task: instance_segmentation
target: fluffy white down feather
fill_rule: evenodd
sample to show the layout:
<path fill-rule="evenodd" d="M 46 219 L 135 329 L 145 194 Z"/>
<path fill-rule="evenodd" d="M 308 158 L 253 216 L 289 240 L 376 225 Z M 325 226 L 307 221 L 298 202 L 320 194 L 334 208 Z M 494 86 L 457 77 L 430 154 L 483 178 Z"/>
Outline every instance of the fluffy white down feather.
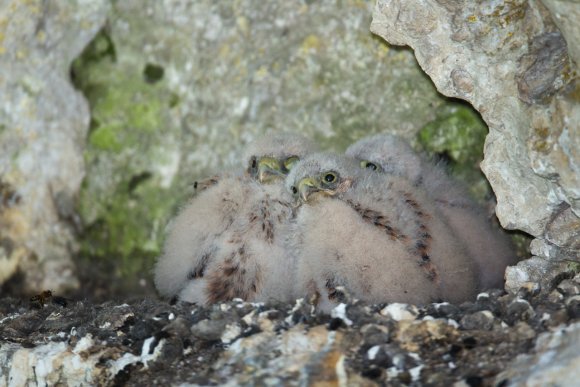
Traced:
<path fill-rule="evenodd" d="M 365 138 L 353 144 L 347 149 L 346 154 L 358 160 L 370 161 L 379 165 L 385 173 L 403 177 L 407 179 L 415 186 L 422 189 L 432 198 L 440 213 L 451 229 L 464 244 L 470 256 L 478 267 L 477 277 L 479 290 L 502 287 L 506 266 L 517 263 L 517 257 L 508 237 L 493 227 L 483 210 L 471 199 L 465 187 L 448 175 L 445 169 L 442 165 L 431 162 L 415 152 L 405 140 L 395 135 L 380 134 Z"/>
<path fill-rule="evenodd" d="M 442 299 L 454 302 L 466 301 L 475 295 L 474 268 L 463 247 L 440 217 L 434 204 L 424 192 L 398 176 L 374 173 L 361 169 L 357 162 L 344 156 L 322 153 L 306 157 L 291 171 L 285 183 L 290 192 L 306 177 L 319 176 L 329 171 L 335 173 L 346 188 L 332 196 L 321 193 L 316 194 L 300 207 L 290 233 L 294 238 L 288 242 L 297 256 L 297 287 L 309 297 L 320 297 L 319 306 L 327 311 L 341 300 L 336 288 L 343 289 L 352 297 L 371 302 L 405 302 L 422 304 Z M 424 254 L 428 255 L 428 261 L 422 260 L 422 249 L 416 248 L 419 242 L 426 244 Z"/>
<path fill-rule="evenodd" d="M 246 172 L 241 170 L 219 174 L 185 205 L 169 226 L 163 253 L 158 259 L 154 271 L 155 284 L 160 294 L 168 298 L 176 297 L 180 300 L 202 304 L 239 298 L 249 301 L 289 301 L 293 297 L 291 280 L 293 271 L 293 262 L 289 260 L 284 241 L 287 233 L 286 228 L 293 214 L 293 199 L 284 189 L 283 180 L 277 180 L 268 184 L 263 184 Z M 283 159 L 290 156 L 302 157 L 315 148 L 311 142 L 300 135 L 285 133 L 273 133 L 264 136 L 248 146 L 245 162 L 251 163 L 252 158 L 265 156 Z"/>

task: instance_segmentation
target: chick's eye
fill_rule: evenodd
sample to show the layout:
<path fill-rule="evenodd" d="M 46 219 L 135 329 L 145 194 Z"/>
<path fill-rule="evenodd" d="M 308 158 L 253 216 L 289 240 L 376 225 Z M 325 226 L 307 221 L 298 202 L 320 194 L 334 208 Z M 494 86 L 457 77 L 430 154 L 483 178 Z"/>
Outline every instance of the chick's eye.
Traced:
<path fill-rule="evenodd" d="M 332 183 L 336 181 L 337 177 L 335 173 L 330 172 L 330 173 L 325 174 L 324 179 L 324 181 L 328 183 Z"/>
<path fill-rule="evenodd" d="M 377 164 L 373 163 L 372 162 L 363 160 L 362 162 L 361 160 L 361 167 L 373 170 L 374 171 L 378 170 L 378 168 Z"/>
<path fill-rule="evenodd" d="M 377 165 L 371 162 L 368 162 L 366 166 L 366 168 L 373 170 L 377 170 L 378 169 Z"/>
<path fill-rule="evenodd" d="M 283 163 L 284 166 L 289 172 L 295 164 L 299 161 L 299 158 L 296 156 L 291 156 L 287 158 L 286 158 Z"/>
<path fill-rule="evenodd" d="M 256 169 L 257 167 L 257 161 L 256 157 L 252 157 L 250 161 L 250 168 L 252 169 Z"/>
<path fill-rule="evenodd" d="M 291 190 L 293 194 L 297 194 L 298 192 L 298 188 L 297 190 L 296 186 L 292 186 L 291 189 Z"/>

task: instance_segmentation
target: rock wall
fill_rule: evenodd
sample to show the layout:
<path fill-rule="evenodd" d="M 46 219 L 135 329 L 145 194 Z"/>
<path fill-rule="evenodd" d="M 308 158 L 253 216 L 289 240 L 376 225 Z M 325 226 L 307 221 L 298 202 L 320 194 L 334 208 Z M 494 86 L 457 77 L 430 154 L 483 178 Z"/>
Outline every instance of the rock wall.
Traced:
<path fill-rule="evenodd" d="M 69 78 L 69 67 L 105 21 L 107 6 L 105 1 L 82 0 L 61 2 L 38 1 L 2 1 L 0 5 L 0 284 L 20 270 L 24 278 L 21 284 L 23 292 L 51 288 L 59 290 L 76 288 L 78 284 L 71 256 L 75 249 L 74 225 L 78 223 L 75 211 L 75 202 L 85 171 L 83 156 L 84 143 L 89 121 L 89 107 L 81 94 L 72 87 Z"/>
<path fill-rule="evenodd" d="M 504 228 L 522 230 L 537 238 L 532 246 L 533 253 L 544 258 L 578 258 L 580 249 L 580 111 L 577 63 L 572 60 L 578 51 L 578 34 L 573 35 L 578 26 L 570 22 L 570 17 L 578 12 L 578 6 L 569 2 L 547 1 L 549 9 L 541 1 L 475 1 L 418 0 L 414 1 L 378 0 L 374 11 L 371 30 L 392 44 L 412 46 L 419 63 L 443 95 L 467 100 L 479 111 L 489 127 L 482 167 L 498 199 L 497 214 Z M 548 9 L 572 10 L 568 15 L 558 14 L 554 20 Z M 562 26 L 564 34 L 557 27 Z"/>

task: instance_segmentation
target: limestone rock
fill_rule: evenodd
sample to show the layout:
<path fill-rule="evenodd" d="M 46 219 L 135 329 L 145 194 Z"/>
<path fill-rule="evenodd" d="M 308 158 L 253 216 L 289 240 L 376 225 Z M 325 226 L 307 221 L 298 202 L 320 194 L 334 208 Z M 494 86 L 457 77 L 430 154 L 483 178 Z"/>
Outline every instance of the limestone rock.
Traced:
<path fill-rule="evenodd" d="M 568 326 L 561 326 L 552 332 L 546 332 L 539 336 L 532 354 L 518 356 L 507 369 L 496 377 L 496 383 L 506 386 L 539 386 L 552 385 L 571 386 L 577 384 L 578 372 L 580 365 L 580 323 L 576 322 Z"/>
<path fill-rule="evenodd" d="M 565 33 L 561 33 L 548 9 L 538 2 L 520 0 L 512 2 L 456 2 L 437 0 L 377 0 L 371 30 L 393 44 L 412 46 L 421 67 L 431 77 L 440 93 L 468 101 L 479 111 L 489 127 L 482 168 L 499 199 L 496 212 L 504 228 L 522 230 L 542 240 L 548 240 L 557 247 L 556 251 L 578 256 L 577 243 L 580 200 L 580 105 L 577 101 L 578 88 L 576 63 L 570 60 L 568 51 L 577 56 L 577 33 L 573 39 L 571 32 L 578 28 L 565 15 L 557 14 Z M 571 2 L 546 2 L 564 9 L 578 8 Z"/>
<path fill-rule="evenodd" d="M 89 108 L 83 96 L 71 86 L 69 75 L 69 66 L 104 23 L 108 4 L 103 0 L 96 1 L 80 0 L 68 2 L 50 2 L 35 0 L 24 2 L 1 2 L 0 8 L 0 159 L 0 284 L 19 270 L 24 277 L 21 290 L 31 292 L 47 289 L 58 291 L 78 287 L 71 256 L 75 248 L 74 225 L 79 225 L 73 208 L 84 174 L 83 148 L 89 122 Z"/>
<path fill-rule="evenodd" d="M 561 31 L 565 38 L 568 44 L 568 50 L 571 57 L 577 64 L 580 64 L 580 25 L 577 20 L 580 20 L 580 8 L 577 0 L 542 0 L 542 2 L 550 11 L 553 17 L 555 23 Z"/>
<path fill-rule="evenodd" d="M 0 385 L 19 384 L 52 384 L 56 381 L 69 385 L 245 385 L 249 384 L 270 385 L 450 385 L 462 381 L 469 385 L 488 385 L 504 379 L 515 382 L 532 378 L 559 383 L 568 379 L 577 362 L 578 350 L 577 320 L 580 315 L 580 276 L 553 282 L 558 297 L 533 290 L 527 293 L 507 294 L 499 289 L 481 293 L 476 301 L 455 305 L 443 303 L 422 306 L 406 305 L 369 305 L 356 301 L 341 304 L 331 315 L 318 313 L 302 299 L 293 304 L 246 303 L 239 300 L 208 306 L 199 306 L 186 303 L 169 304 L 149 299 L 134 299 L 122 304 L 111 302 L 100 304 L 70 299 L 65 302 L 56 294 L 39 304 L 7 297 L 0 298 Z M 509 368 L 510 374 L 500 378 L 498 374 Z M 513 362 L 517 355 L 526 355 L 521 362 Z M 400 319 L 403 310 L 412 318 Z M 538 362 L 538 367 L 529 368 L 529 362 Z M 558 325 L 571 324 L 568 329 Z"/>
<path fill-rule="evenodd" d="M 506 269 L 506 283 L 505 287 L 507 291 L 514 293 L 530 282 L 539 284 L 543 292 L 548 292 L 552 290 L 554 281 L 559 274 L 566 271 L 567 266 L 567 262 L 559 262 L 535 256 L 535 257 L 521 261 L 516 266 L 511 266 Z"/>

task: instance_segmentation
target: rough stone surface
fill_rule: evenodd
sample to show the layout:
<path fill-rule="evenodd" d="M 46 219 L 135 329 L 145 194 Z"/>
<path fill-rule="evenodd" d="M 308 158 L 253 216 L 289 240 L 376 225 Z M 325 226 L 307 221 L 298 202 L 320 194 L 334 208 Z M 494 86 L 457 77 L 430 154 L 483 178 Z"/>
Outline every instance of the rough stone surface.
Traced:
<path fill-rule="evenodd" d="M 503 372 L 496 377 L 496 382 L 506 386 L 546 386 L 550 385 L 571 386 L 578 384 L 578 371 L 580 367 L 580 321 L 567 326 L 559 326 L 552 332 L 547 332 L 540 335 L 531 354 L 518 356 L 505 372 Z"/>
<path fill-rule="evenodd" d="M 398 304 L 382 305 L 366 305 L 356 301 L 339 305 L 330 315 L 318 313 L 302 299 L 293 304 L 252 304 L 236 300 L 207 307 L 179 303 L 172 305 L 150 299 L 96 304 L 44 294 L 30 302 L 14 298 L 0 298 L 0 385 L 17 384 L 116 385 L 178 385 L 185 383 L 200 385 L 351 385 L 364 386 L 387 385 L 491 385 L 495 382 L 504 385 L 524 385 L 540 380 L 539 385 L 565 385 L 578 369 L 580 358 L 580 310 L 579 277 L 554 282 L 554 290 L 560 297 L 535 291 L 539 284 L 531 284 L 512 295 L 496 289 L 479 294 L 476 301 L 457 305 L 446 303 L 419 306 Z"/>
<path fill-rule="evenodd" d="M 506 269 L 506 283 L 505 287 L 507 291 L 516 292 L 527 283 L 532 282 L 540 284 L 541 288 L 545 290 L 549 289 L 551 290 L 553 282 L 561 272 L 566 271 L 568 264 L 565 262 L 551 260 L 539 257 L 532 257 L 532 258 L 521 261 L 516 266 L 511 266 Z"/>
<path fill-rule="evenodd" d="M 580 25 L 577 20 L 580 20 L 580 7 L 577 0 L 542 0 L 542 2 L 550 11 L 553 17 L 555 23 L 561 31 L 566 40 L 570 57 L 574 60 L 576 64 L 580 64 Z"/>
<path fill-rule="evenodd" d="M 547 9 L 538 1 L 455 2 L 430 0 L 378 0 L 370 29 L 391 43 L 412 46 L 420 64 L 442 94 L 467 100 L 480 112 L 490 129 L 485 148 L 485 158 L 482 167 L 498 198 L 497 214 L 503 226 L 512 229 L 519 229 L 556 246 L 567 254 L 578 256 L 577 244 L 580 209 L 580 133 L 580 105 L 578 101 L 577 68 L 568 55 L 568 47 L 577 45 L 577 39 L 566 41 Z M 573 28 L 568 23 L 565 31 Z"/>
<path fill-rule="evenodd" d="M 37 1 L 1 1 L 0 7 L 0 284 L 18 271 L 25 277 L 20 286 L 27 292 L 48 289 L 59 291 L 78 287 L 75 270 L 71 257 L 75 247 L 74 226 L 79 224 L 74 208 L 77 194 L 84 174 L 83 148 L 89 121 L 89 108 L 81 94 L 72 87 L 69 78 L 69 66 L 104 23 L 107 10 L 106 1 L 81 0 L 62 2 Z"/>

